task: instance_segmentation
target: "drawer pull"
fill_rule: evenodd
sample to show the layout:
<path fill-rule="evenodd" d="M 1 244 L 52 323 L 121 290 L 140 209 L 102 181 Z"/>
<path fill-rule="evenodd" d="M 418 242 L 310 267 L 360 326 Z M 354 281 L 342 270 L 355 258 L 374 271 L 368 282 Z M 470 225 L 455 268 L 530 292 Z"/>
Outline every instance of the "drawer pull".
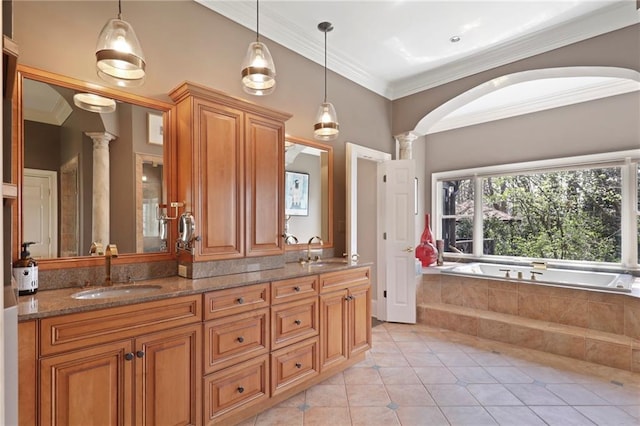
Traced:
<path fill-rule="evenodd" d="M 298 319 L 297 319 L 293 322 L 297 325 L 301 325 L 302 321 Z"/>
<path fill-rule="evenodd" d="M 130 352 L 131 353 L 126 353 L 125 356 L 125 360 L 130 361 L 134 359 L 134 354 Z"/>
<path fill-rule="evenodd" d="M 350 295 L 348 296 L 346 296 L 345 299 L 346 301 L 350 301 L 354 299 L 354 297 Z"/>
<path fill-rule="evenodd" d="M 140 350 L 136 352 L 136 356 L 139 358 L 143 358 L 145 354 L 145 352 Z"/>
<path fill-rule="evenodd" d="M 296 368 L 300 369 L 302 366 L 302 364 L 300 363 L 296 363 L 295 366 Z"/>
<path fill-rule="evenodd" d="M 243 343 L 244 342 L 244 338 L 241 336 L 237 338 L 237 340 L 239 343 Z"/>
<path fill-rule="evenodd" d="M 237 300 L 237 303 L 240 304 L 244 304 L 244 299 L 243 297 L 239 297 Z"/>
<path fill-rule="evenodd" d="M 243 386 L 239 386 L 237 389 L 237 390 L 239 393 L 243 393 L 245 389 L 244 388 Z"/>
<path fill-rule="evenodd" d="M 301 290 L 302 289 L 298 286 L 295 286 L 294 289 L 295 292 L 300 292 Z"/>

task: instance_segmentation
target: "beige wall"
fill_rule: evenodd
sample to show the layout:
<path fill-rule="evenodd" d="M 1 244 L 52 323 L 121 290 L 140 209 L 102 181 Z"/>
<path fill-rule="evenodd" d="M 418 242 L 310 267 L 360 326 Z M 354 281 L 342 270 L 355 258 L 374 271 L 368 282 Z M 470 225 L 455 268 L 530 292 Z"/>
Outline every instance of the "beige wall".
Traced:
<path fill-rule="evenodd" d="M 263 98 L 253 97 L 244 93 L 240 85 L 240 65 L 250 42 L 255 39 L 255 32 L 238 25 L 192 1 L 124 1 L 123 6 L 123 18 L 132 24 L 142 44 L 147 61 L 148 78 L 142 87 L 129 89 L 134 93 L 170 102 L 167 93 L 183 81 L 190 80 L 257 103 L 295 114 L 287 123 L 286 130 L 289 135 L 313 139 L 312 130 L 315 112 L 323 97 L 323 67 L 264 38 L 274 58 L 277 71 L 277 89 L 272 95 Z M 118 2 L 82 1 L 61 2 L 53 1 L 19 1 L 14 3 L 14 38 L 20 47 L 20 63 L 103 85 L 96 75 L 94 54 L 96 39 L 102 27 L 108 19 L 116 16 Z M 336 107 L 341 127 L 340 138 L 334 142 L 334 222 L 337 228 L 344 229 L 345 213 L 345 169 L 344 144 L 349 141 L 391 153 L 393 146 L 391 127 L 391 101 L 328 71 L 328 98 Z M 336 254 L 344 251 L 345 232 L 336 232 Z M 334 32 L 348 30 L 337 27 Z"/>

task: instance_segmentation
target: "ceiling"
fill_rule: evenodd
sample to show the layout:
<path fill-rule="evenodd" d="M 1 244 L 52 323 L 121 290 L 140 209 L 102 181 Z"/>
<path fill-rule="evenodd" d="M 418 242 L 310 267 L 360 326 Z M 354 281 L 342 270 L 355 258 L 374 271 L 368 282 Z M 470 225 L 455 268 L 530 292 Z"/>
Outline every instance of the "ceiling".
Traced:
<path fill-rule="evenodd" d="M 512 0 L 492 1 L 422 0 L 333 1 L 319 0 L 262 0 L 259 4 L 260 34 L 320 64 L 324 64 L 324 35 L 316 29 L 319 22 L 330 21 L 335 29 L 328 34 L 328 68 L 337 73 L 389 99 L 393 100 L 476 73 L 637 23 L 639 18 L 635 0 Z M 194 0 L 255 32 L 256 26 L 256 1 Z M 461 38 L 458 42 L 449 41 L 454 36 Z"/>

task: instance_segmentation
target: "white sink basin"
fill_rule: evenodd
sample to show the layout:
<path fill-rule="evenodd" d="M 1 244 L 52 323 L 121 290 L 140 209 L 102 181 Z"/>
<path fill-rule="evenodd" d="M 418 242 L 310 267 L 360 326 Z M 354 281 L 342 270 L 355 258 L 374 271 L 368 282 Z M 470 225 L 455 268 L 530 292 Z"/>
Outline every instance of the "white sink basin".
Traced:
<path fill-rule="evenodd" d="M 77 299 L 103 299 L 139 295 L 153 292 L 162 288 L 157 285 L 131 285 L 128 286 L 104 287 L 81 291 L 71 295 L 72 298 Z"/>

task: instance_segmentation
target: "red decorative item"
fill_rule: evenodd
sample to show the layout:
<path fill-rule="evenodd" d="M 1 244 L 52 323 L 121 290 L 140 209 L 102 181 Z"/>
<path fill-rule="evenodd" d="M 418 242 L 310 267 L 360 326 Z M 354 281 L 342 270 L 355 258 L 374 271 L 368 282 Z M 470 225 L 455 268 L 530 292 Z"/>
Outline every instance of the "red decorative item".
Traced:
<path fill-rule="evenodd" d="M 425 214 L 425 228 L 421 236 L 420 245 L 416 249 L 415 254 L 416 258 L 420 260 L 423 267 L 429 266 L 437 261 L 438 252 L 436 247 L 435 242 L 430 226 L 430 214 Z"/>

